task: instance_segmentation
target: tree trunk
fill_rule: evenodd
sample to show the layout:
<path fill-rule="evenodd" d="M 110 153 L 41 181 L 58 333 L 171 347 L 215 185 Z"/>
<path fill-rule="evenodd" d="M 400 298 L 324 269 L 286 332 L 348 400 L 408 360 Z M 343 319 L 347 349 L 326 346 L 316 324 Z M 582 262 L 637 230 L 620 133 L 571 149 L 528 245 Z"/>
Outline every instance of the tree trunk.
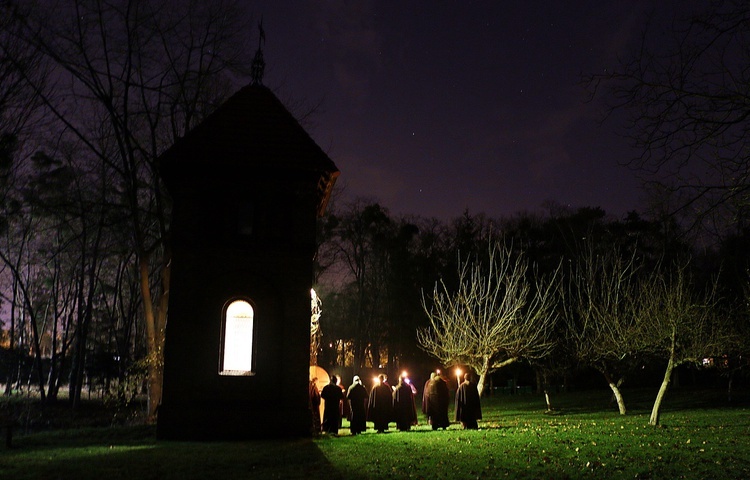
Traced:
<path fill-rule="evenodd" d="M 19 283 L 23 296 L 27 312 L 28 321 L 31 327 L 32 337 L 32 345 L 34 354 L 33 369 L 36 374 L 38 381 L 38 387 L 41 404 L 46 402 L 45 380 L 43 361 L 41 347 L 41 337 L 37 323 L 37 319 L 31 301 L 30 295 L 24 283 Z M 30 372 L 30 379 L 32 374 Z"/>
<path fill-rule="evenodd" d="M 489 373 L 490 369 L 490 357 L 485 357 L 482 363 L 481 369 L 478 373 L 479 377 L 477 385 L 477 389 L 480 397 L 481 397 L 483 392 L 486 378 Z M 459 380 L 459 385 L 461 383 Z"/>
<path fill-rule="evenodd" d="M 15 338 L 16 332 L 16 305 L 18 290 L 17 285 L 17 281 L 14 277 L 13 281 L 12 294 L 12 301 L 10 307 L 9 347 L 8 351 L 10 360 L 6 380 L 5 390 L 4 394 L 9 397 L 12 393 L 13 385 L 17 377 L 17 370 L 20 360 L 17 355 Z"/>
<path fill-rule="evenodd" d="M 84 380 L 88 333 L 89 328 L 88 321 L 83 321 L 79 317 L 77 327 L 75 331 L 75 342 L 73 356 L 73 360 L 70 373 L 69 392 L 69 401 L 71 408 L 75 409 L 80 406 L 82 388 Z"/>
<path fill-rule="evenodd" d="M 352 344 L 353 366 L 359 370 L 363 369 L 366 363 L 367 354 L 368 352 L 367 345 L 362 338 L 356 338 Z M 340 363 L 337 358 L 337 364 L 340 366 L 344 366 L 346 361 L 345 348 L 345 342 L 342 340 L 342 357 Z"/>
<path fill-rule="evenodd" d="M 59 381 L 58 380 L 59 373 L 58 364 L 62 361 L 58 355 L 58 318 L 59 278 L 58 274 L 59 270 L 59 263 L 55 260 L 55 271 L 52 282 L 53 286 L 52 298 L 50 300 L 52 303 L 52 319 L 51 346 L 49 368 L 47 381 L 48 389 L 47 402 L 52 403 L 57 401 Z M 45 308 L 45 318 L 48 318 L 50 306 L 49 301 Z"/>
<path fill-rule="evenodd" d="M 480 397 L 481 396 L 485 387 L 485 383 L 488 375 L 492 372 L 507 366 L 518 360 L 518 357 L 512 357 L 504 360 L 498 363 L 493 363 L 492 359 L 489 356 L 484 358 L 481 367 L 478 368 L 478 372 L 479 378 L 477 386 Z M 462 379 L 459 379 L 458 383 L 461 383 Z"/>
<path fill-rule="evenodd" d="M 620 415 L 626 415 L 626 409 L 624 399 L 619 389 L 614 382 L 610 382 L 609 385 L 617 402 Z"/>
<path fill-rule="evenodd" d="M 544 394 L 547 408 L 547 412 L 552 412 L 553 409 L 550 398 L 550 388 L 549 375 L 546 371 L 537 377 L 541 379 L 541 389 Z"/>
<path fill-rule="evenodd" d="M 674 359 L 672 355 L 670 355 L 664 377 L 653 406 L 649 422 L 649 425 L 655 426 L 659 425 L 660 410 L 660 406 L 668 389 L 671 379 L 672 373 L 674 369 L 675 365 Z"/>
<path fill-rule="evenodd" d="M 29 313 L 29 321 L 32 328 L 32 339 L 33 343 L 34 359 L 33 363 L 38 381 L 38 389 L 40 396 L 41 403 L 46 403 L 45 380 L 41 347 L 41 341 L 35 316 Z"/>
<path fill-rule="evenodd" d="M 478 383 L 477 385 L 477 389 L 479 393 L 480 397 L 482 395 L 484 388 L 485 381 L 487 373 L 482 371 L 479 375 Z"/>
<path fill-rule="evenodd" d="M 73 359 L 69 379 L 69 403 L 74 410 L 80 406 L 82 388 L 84 380 L 84 373 L 85 366 L 89 323 L 84 313 L 84 309 L 88 309 L 90 304 L 84 307 L 84 285 L 85 279 L 83 262 L 86 257 L 86 249 L 83 248 L 81 254 L 82 261 L 78 284 L 76 292 L 77 304 L 74 337 Z"/>
<path fill-rule="evenodd" d="M 160 331 L 158 315 L 153 306 L 149 277 L 149 255 L 142 251 L 139 260 L 140 282 L 146 328 L 146 340 L 148 351 L 147 375 L 148 395 L 147 409 L 149 422 L 155 422 L 157 410 L 161 400 L 163 364 L 163 331 Z"/>
<path fill-rule="evenodd" d="M 603 373 L 608 384 L 613 393 L 613 395 L 616 399 L 620 415 L 625 415 L 627 411 L 625 404 L 624 399 L 619 388 L 618 383 L 614 382 L 611 376 L 607 373 Z"/>
<path fill-rule="evenodd" d="M 374 342 L 370 345 L 371 362 L 372 368 L 379 368 L 381 363 L 380 354 L 380 347 L 378 343 Z"/>

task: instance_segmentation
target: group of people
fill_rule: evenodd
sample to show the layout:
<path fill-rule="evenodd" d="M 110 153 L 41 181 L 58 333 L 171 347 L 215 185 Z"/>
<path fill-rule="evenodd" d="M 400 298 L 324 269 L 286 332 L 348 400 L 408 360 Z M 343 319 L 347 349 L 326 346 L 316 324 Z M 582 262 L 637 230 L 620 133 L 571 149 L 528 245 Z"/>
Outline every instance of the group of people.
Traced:
<path fill-rule="evenodd" d="M 339 385 L 338 378 L 332 375 L 328 384 L 320 392 L 316 386 L 317 378 L 310 381 L 310 406 L 313 416 L 313 433 L 325 432 L 338 435 L 343 415 L 349 418 L 351 434 L 356 435 L 365 431 L 367 421 L 372 422 L 375 430 L 379 433 L 387 431 L 391 422 L 395 422 L 398 431 L 408 431 L 412 426 L 417 425 L 417 413 L 415 399 L 416 389 L 405 376 L 401 376 L 397 385 L 393 387 L 388 383 L 386 375 L 380 374 L 369 395 L 359 376 L 354 375 L 352 384 L 346 389 Z M 450 402 L 450 395 L 447 381 L 439 373 L 433 372 L 425 384 L 422 400 L 422 410 L 433 430 L 447 429 L 450 424 L 448 409 Z M 466 373 L 456 393 L 455 402 L 455 419 L 466 429 L 478 429 L 477 421 L 482 418 L 479 393 L 470 373 Z M 323 417 L 321 422 L 319 409 L 321 398 L 324 403 Z"/>

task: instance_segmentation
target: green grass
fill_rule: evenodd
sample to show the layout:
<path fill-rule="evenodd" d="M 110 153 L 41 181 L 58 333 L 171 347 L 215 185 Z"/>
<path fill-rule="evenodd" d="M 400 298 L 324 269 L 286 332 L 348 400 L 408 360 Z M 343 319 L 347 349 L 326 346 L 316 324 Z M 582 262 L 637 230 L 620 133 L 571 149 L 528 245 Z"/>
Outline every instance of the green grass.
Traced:
<path fill-rule="evenodd" d="M 630 413 L 621 417 L 605 391 L 563 394 L 553 399 L 557 408 L 553 414 L 545 413 L 541 396 L 524 395 L 483 399 L 484 420 L 477 431 L 463 431 L 453 424 L 449 430 L 434 432 L 423 422 L 411 432 L 368 433 L 351 437 L 345 427 L 339 436 L 325 436 L 312 440 L 225 442 L 216 443 L 155 441 L 153 427 L 126 427 L 76 429 L 15 436 L 13 450 L 0 450 L 0 479 L 128 479 L 347 478 L 421 478 L 429 479 L 518 478 L 705 478 L 730 479 L 750 478 L 750 409 L 745 398 L 729 406 L 719 393 L 678 392 L 667 398 L 661 427 L 648 427 L 652 391 L 626 392 Z"/>

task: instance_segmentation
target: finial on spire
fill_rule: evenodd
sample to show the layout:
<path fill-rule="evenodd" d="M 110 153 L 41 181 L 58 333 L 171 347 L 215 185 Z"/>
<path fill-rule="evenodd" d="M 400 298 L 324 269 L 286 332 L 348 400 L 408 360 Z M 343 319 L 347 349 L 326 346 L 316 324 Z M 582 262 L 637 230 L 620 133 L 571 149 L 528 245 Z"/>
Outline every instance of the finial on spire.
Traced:
<path fill-rule="evenodd" d="M 252 85 L 262 85 L 262 81 L 264 73 L 265 65 L 263 57 L 262 47 L 265 42 L 265 33 L 262 24 L 262 17 L 258 24 L 259 32 L 259 37 L 258 48 L 253 59 L 251 70 Z"/>

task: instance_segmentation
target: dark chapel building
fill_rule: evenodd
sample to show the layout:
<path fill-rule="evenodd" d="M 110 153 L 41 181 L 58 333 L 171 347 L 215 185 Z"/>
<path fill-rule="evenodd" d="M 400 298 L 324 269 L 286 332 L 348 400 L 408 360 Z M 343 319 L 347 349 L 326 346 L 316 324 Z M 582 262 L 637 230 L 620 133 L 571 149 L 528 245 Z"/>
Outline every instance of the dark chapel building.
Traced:
<path fill-rule="evenodd" d="M 269 89 L 257 83 L 241 89 L 160 157 L 161 174 L 173 200 L 171 227 L 172 268 L 168 320 L 165 335 L 163 398 L 158 411 L 157 435 L 163 439 L 235 439 L 309 435 L 311 422 L 308 395 L 312 271 L 316 245 L 316 221 L 324 211 L 339 170 Z"/>

